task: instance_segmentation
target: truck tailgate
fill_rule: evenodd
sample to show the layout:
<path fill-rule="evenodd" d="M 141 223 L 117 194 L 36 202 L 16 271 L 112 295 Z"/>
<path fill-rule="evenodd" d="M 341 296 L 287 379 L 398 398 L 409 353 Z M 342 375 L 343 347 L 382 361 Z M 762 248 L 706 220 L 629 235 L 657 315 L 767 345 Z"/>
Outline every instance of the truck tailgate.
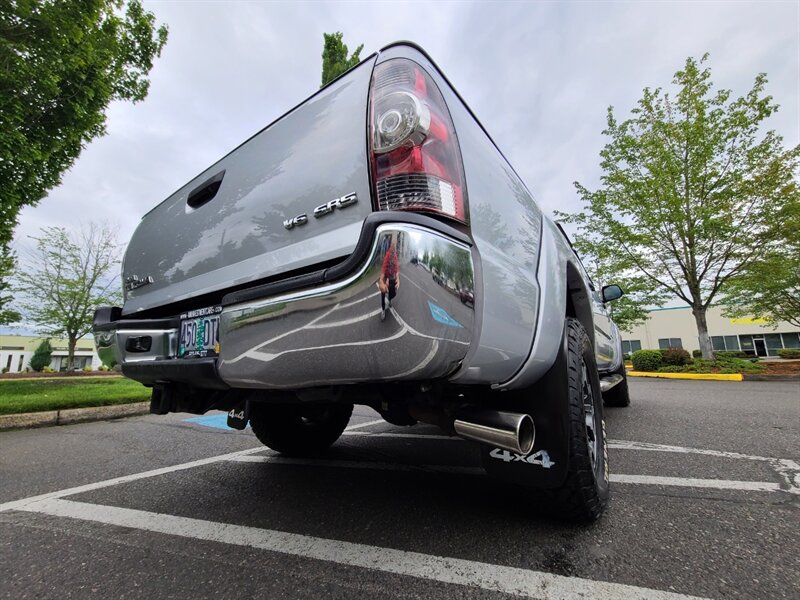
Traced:
<path fill-rule="evenodd" d="M 123 277 L 126 290 L 125 315 L 240 286 L 348 255 L 357 243 L 362 222 L 372 210 L 367 152 L 367 109 L 369 81 L 376 57 L 372 57 L 280 118 L 182 187 L 143 217 L 128 246 L 123 264 Z M 347 196 L 347 201 L 318 217 L 313 214 L 316 207 Z M 284 222 L 305 213 L 308 222 L 287 227 Z"/>

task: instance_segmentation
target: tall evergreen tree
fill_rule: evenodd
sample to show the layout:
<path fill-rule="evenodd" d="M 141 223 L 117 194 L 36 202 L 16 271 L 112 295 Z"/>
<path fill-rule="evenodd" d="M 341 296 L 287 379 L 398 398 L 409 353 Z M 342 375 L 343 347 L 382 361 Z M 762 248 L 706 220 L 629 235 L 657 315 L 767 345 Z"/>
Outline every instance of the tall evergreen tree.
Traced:
<path fill-rule="evenodd" d="M 35 350 L 29 362 L 29 366 L 33 371 L 40 372 L 51 363 L 52 349 L 49 339 L 44 339 Z"/>
<path fill-rule="evenodd" d="M 346 71 L 360 62 L 360 53 L 363 48 L 363 44 L 359 45 L 357 49 L 348 57 L 348 48 L 342 39 L 344 35 L 340 32 L 330 34 L 324 33 L 324 44 L 322 56 L 322 78 L 321 87 L 323 87 L 328 83 Z"/>

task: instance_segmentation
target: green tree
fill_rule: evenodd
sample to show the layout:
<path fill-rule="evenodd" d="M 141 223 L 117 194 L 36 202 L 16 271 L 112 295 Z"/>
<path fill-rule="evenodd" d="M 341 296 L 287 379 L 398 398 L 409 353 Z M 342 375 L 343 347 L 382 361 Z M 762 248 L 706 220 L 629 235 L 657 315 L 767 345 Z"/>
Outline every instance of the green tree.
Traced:
<path fill-rule="evenodd" d="M 722 298 L 726 315 L 734 318 L 749 317 L 762 318 L 774 326 L 781 320 L 800 328 L 800 201 L 795 197 L 793 202 L 787 204 L 775 217 L 774 243 L 760 257 L 747 265 L 729 281 Z"/>
<path fill-rule="evenodd" d="M 72 369 L 75 347 L 78 340 L 91 331 L 94 311 L 98 306 L 119 304 L 121 300 L 118 275 L 120 248 L 115 238 L 114 230 L 108 226 L 91 223 L 78 234 L 70 235 L 64 227 L 49 227 L 42 229 L 40 237 L 35 238 L 36 250 L 30 253 L 17 273 L 15 290 L 25 320 L 33 324 L 40 333 L 54 337 L 66 337 L 68 341 L 68 369 Z"/>
<path fill-rule="evenodd" d="M 635 326 L 647 320 L 649 312 L 649 308 L 663 302 L 662 294 L 652 286 L 647 278 L 630 271 L 624 273 L 620 272 L 618 265 L 607 261 L 603 263 L 598 262 L 596 256 L 591 255 L 592 249 L 582 245 L 578 250 L 582 254 L 584 264 L 598 289 L 604 285 L 617 284 L 624 290 L 625 296 L 606 305 L 610 315 L 621 331 L 631 332 Z M 576 245 L 580 244 L 581 240 L 577 240 Z"/>
<path fill-rule="evenodd" d="M 359 45 L 357 49 L 348 57 L 348 46 L 342 41 L 343 34 L 340 32 L 329 34 L 323 34 L 324 40 L 324 44 L 322 56 L 322 78 L 321 87 L 323 87 L 328 83 L 346 71 L 360 62 L 360 53 L 363 48 L 363 44 Z"/>
<path fill-rule="evenodd" d="M 713 91 L 710 70 L 703 67 L 708 55 L 698 60 L 688 58 L 683 69 L 675 73 L 676 96 L 646 87 L 630 119 L 619 122 L 609 106 L 605 134 L 611 139 L 601 152 L 602 186 L 594 192 L 575 182 L 584 205 L 583 212 L 559 216 L 578 227 L 577 250 L 593 258 L 612 279 L 638 283 L 649 303 L 659 304 L 669 298 L 678 298 L 692 308 L 703 358 L 714 358 L 707 327 L 706 311 L 733 278 L 765 257 L 776 246 L 775 220 L 798 196 L 796 177 L 800 146 L 784 150 L 782 137 L 772 131 L 762 132 L 762 123 L 779 109 L 770 96 L 764 94 L 767 76 L 759 73 L 749 93 L 733 100 L 730 90 Z"/>
<path fill-rule="evenodd" d="M 51 363 L 52 349 L 49 339 L 44 339 L 35 350 L 29 362 L 29 366 L 33 371 L 40 372 Z"/>
<path fill-rule="evenodd" d="M 87 143 L 106 132 L 106 109 L 111 101 L 124 100 L 138 102 L 146 97 L 149 87 L 148 75 L 167 38 L 166 26 L 156 27 L 154 16 L 143 9 L 139 0 L 19 0 L 0 3 L 0 189 L 0 249 L 8 247 L 22 207 L 36 204 L 61 181 L 62 174 L 73 164 Z M 0 268 L 0 279 L 7 275 Z"/>
<path fill-rule="evenodd" d="M 0 243 L 0 325 L 11 323 L 19 320 L 20 316 L 18 312 L 6 307 L 13 297 L 8 293 L 10 290 L 10 276 L 12 275 L 15 264 L 15 256 L 9 248 L 7 243 Z"/>

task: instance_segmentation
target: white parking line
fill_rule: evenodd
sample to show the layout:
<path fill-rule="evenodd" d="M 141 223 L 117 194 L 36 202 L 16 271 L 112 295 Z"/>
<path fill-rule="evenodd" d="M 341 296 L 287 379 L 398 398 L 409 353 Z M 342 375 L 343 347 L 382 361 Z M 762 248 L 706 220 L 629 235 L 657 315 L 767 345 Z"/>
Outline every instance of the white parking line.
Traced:
<path fill-rule="evenodd" d="M 785 482 L 784 491 L 800 496 L 800 465 L 794 460 L 752 455 L 732 452 L 667 445 L 621 440 L 609 440 L 609 447 L 626 450 L 635 450 L 702 455 L 739 460 L 745 460 L 767 462 Z"/>
<path fill-rule="evenodd" d="M 385 423 L 385 419 L 377 419 L 357 424 L 348 426 L 342 434 L 349 434 L 349 432 L 358 429 L 380 424 Z"/>
<path fill-rule="evenodd" d="M 46 499 L 27 505 L 21 510 L 131 528 L 164 534 L 241 546 L 361 568 L 528 597 L 554 600 L 603 599 L 641 599 L 668 600 L 690 597 L 668 592 L 626 585 L 558 575 L 512 567 L 433 555 L 278 531 L 195 519 L 158 513 L 55 499 Z"/>
<path fill-rule="evenodd" d="M 399 438 L 420 439 L 439 440 L 458 441 L 465 442 L 468 440 L 455 436 L 439 435 L 433 434 L 429 435 L 425 434 L 420 434 L 401 432 L 379 432 L 357 431 L 351 431 L 347 430 L 341 435 L 346 436 L 359 436 L 385 438 Z M 382 419 L 380 422 L 384 422 Z"/>
<path fill-rule="evenodd" d="M 246 450 L 224 454 L 170 466 L 114 478 L 34 496 L 0 504 L 0 512 L 11 510 L 20 510 L 25 506 L 33 502 L 64 497 L 104 488 L 179 471 L 230 460 L 265 451 L 265 447 L 259 446 Z M 345 431 L 362 428 L 384 423 L 383 418 L 349 426 Z"/>
<path fill-rule="evenodd" d="M 612 474 L 610 476 L 610 481 L 623 484 L 633 484 L 663 486 L 670 486 L 698 488 L 765 492 L 774 492 L 781 491 L 780 484 L 772 482 L 744 481 L 721 480 L 716 479 L 683 478 L 660 476 L 654 476 L 619 474 Z"/>
<path fill-rule="evenodd" d="M 773 461 L 777 459 L 769 457 L 749 455 L 733 452 L 668 445 L 658 444 L 643 442 L 620 440 L 609 440 L 609 446 L 615 448 L 630 450 L 636 450 L 675 453 L 694 454 L 741 460 L 766 461 Z"/>
<path fill-rule="evenodd" d="M 228 461 L 243 456 L 264 451 L 263 446 L 250 449 L 216 456 L 162 468 L 152 470 L 114 478 L 102 481 L 48 493 L 0 504 L 0 512 L 11 510 L 22 510 L 31 503 L 60 498 L 67 496 L 95 490 L 147 478 L 155 477 L 161 475 L 224 461 Z"/>

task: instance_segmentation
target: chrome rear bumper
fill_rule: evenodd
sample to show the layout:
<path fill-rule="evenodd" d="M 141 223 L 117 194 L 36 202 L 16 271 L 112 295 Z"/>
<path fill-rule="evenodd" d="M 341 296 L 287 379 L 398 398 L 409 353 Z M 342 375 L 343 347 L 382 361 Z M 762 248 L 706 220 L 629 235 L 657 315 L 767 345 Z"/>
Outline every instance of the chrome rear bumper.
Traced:
<path fill-rule="evenodd" d="M 422 380 L 443 377 L 453 372 L 465 356 L 472 339 L 474 324 L 474 274 L 470 248 L 426 228 L 407 224 L 388 224 L 378 227 L 369 257 L 353 275 L 335 283 L 265 299 L 226 307 L 221 316 L 221 353 L 219 371 L 223 381 L 234 387 L 294 388 L 373 381 Z M 399 283 L 389 308 L 387 293 L 385 314 L 382 320 L 381 292 L 377 286 L 386 253 L 393 244 L 397 250 Z"/>
<path fill-rule="evenodd" d="M 468 352 L 474 334 L 474 269 L 469 246 L 424 226 L 407 223 L 386 223 L 376 227 L 366 258 L 350 274 L 338 280 L 294 291 L 226 305 L 220 316 L 220 356 L 213 361 L 220 383 L 232 387 L 291 389 L 364 382 L 437 379 L 453 374 Z M 178 319 L 147 321 L 147 326 L 138 327 L 132 319 L 95 326 L 95 337 L 99 352 L 113 351 L 125 374 L 146 383 L 166 382 L 189 379 L 194 359 L 176 359 Z M 386 295 L 383 315 L 379 285 L 386 255 L 392 246 L 396 249 L 398 269 L 392 300 Z M 149 351 L 127 352 L 128 337 L 147 336 L 153 340 Z M 204 359 L 202 381 L 208 382 L 209 359 Z"/>

